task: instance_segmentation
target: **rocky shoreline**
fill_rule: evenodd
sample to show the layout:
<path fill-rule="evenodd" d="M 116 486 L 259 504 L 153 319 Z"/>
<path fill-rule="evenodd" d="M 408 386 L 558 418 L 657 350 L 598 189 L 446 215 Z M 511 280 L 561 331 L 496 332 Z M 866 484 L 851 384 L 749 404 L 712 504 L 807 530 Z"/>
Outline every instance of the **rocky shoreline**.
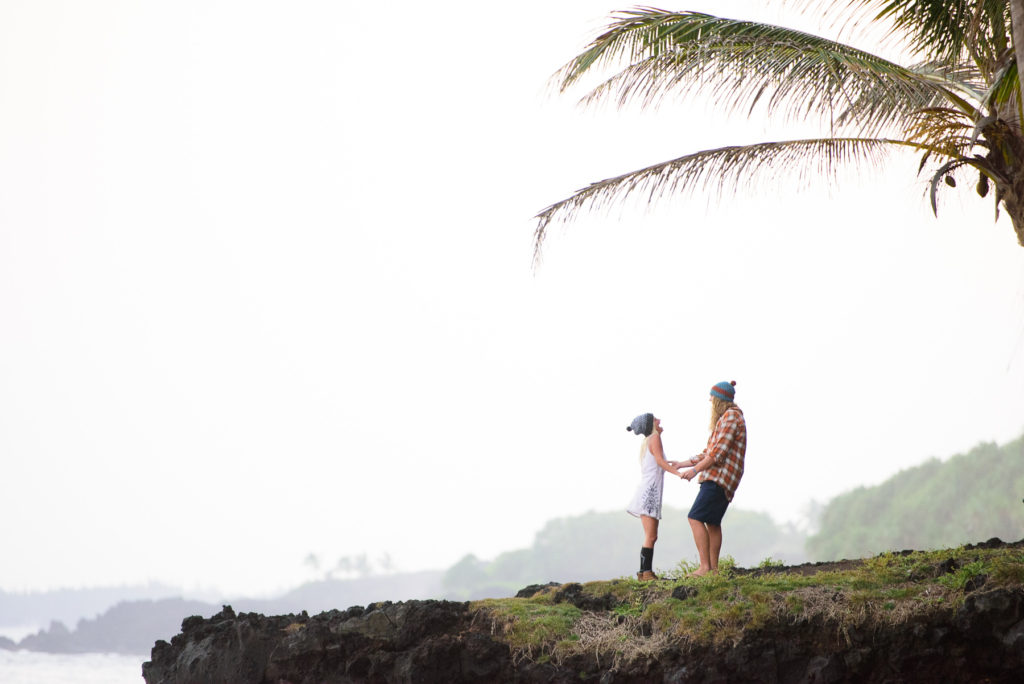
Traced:
<path fill-rule="evenodd" d="M 899 625 L 881 620 L 839 627 L 826 618 L 776 620 L 742 632 L 738 639 L 725 643 L 678 640 L 661 643 L 657 649 L 614 660 L 584 649 L 557 659 L 529 658 L 509 647 L 487 608 L 468 603 L 437 601 L 383 602 L 310 616 L 304 613 L 269 617 L 254 613 L 236 614 L 229 606 L 210 618 L 192 617 L 183 621 L 182 632 L 169 642 L 158 641 L 142 671 L 147 684 L 194 684 L 220 682 L 239 684 L 340 684 L 352 682 L 601 682 L 767 682 L 785 684 L 800 682 L 1019 682 L 1024 668 L 1024 586 L 991 587 L 981 582 L 967 588 L 959 605 L 938 605 L 914 613 Z M 613 595 L 595 596 L 578 584 L 534 586 L 520 593 L 524 598 L 541 591 L 551 592 L 551 602 L 570 604 L 585 612 L 608 616 L 618 601 Z M 791 568 L 772 568 L 773 572 L 813 573 L 813 564 Z M 677 586 L 672 595 L 676 600 L 688 600 L 687 586 Z M 947 572 L 940 564 L 934 572 Z"/>

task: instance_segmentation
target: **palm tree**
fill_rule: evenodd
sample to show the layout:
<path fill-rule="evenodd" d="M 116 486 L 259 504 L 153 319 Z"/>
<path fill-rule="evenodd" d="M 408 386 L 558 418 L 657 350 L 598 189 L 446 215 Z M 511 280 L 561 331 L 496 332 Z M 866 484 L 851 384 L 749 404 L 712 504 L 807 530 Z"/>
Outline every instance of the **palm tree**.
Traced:
<path fill-rule="evenodd" d="M 1024 37 L 1024 0 L 849 0 L 833 18 L 853 22 L 855 10 L 872 10 L 871 22 L 887 21 L 903 52 L 914 55 L 914 63 L 902 65 L 842 43 L 779 26 L 717 17 L 697 12 L 672 12 L 644 7 L 616 13 L 608 29 L 554 75 L 556 85 L 562 93 L 592 72 L 611 68 L 614 72 L 582 98 L 585 104 L 612 98 L 619 106 L 635 102 L 649 107 L 669 96 L 705 96 L 726 111 L 764 109 L 769 117 L 821 117 L 828 134 L 812 139 L 789 140 L 703 150 L 594 183 L 540 211 L 535 232 L 535 258 L 552 221 L 569 221 L 580 211 L 638 194 L 650 201 L 686 188 L 725 189 L 767 172 L 792 171 L 830 174 L 847 164 L 881 165 L 895 150 L 919 155 L 933 210 L 937 213 L 936 197 L 942 183 L 955 188 L 957 178 L 970 179 L 981 198 L 993 191 L 997 219 L 1001 207 L 1010 217 L 1020 245 L 1024 246 L 1024 133 L 1021 126 L 1022 105 L 1012 19 L 1017 19 Z"/>

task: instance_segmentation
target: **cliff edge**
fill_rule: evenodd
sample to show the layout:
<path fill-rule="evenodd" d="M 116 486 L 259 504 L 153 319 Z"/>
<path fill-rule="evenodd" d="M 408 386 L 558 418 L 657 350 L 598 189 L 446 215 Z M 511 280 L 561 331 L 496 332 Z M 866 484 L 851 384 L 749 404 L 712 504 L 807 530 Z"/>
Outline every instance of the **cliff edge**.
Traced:
<path fill-rule="evenodd" d="M 953 550 L 885 554 L 872 559 L 782 567 L 767 563 L 755 569 L 727 568 L 716 577 L 664 579 L 644 584 L 628 579 L 526 587 L 516 598 L 463 603 L 443 601 L 385 602 L 316 614 L 268 616 L 225 609 L 209 618 L 189 617 L 170 642 L 158 641 L 142 671 L 147 684 L 340 684 L 352 682 L 714 682 L 1019 682 L 1024 668 L 1024 541 L 1010 544 L 994 540 Z"/>

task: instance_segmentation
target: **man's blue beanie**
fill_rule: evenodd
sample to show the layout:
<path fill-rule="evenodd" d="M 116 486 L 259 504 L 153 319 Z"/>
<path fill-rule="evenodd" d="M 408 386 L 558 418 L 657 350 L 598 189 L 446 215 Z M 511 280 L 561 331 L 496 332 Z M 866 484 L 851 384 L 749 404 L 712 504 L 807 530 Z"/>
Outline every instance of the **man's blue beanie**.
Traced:
<path fill-rule="evenodd" d="M 735 381 L 727 382 L 723 381 L 723 382 L 718 383 L 711 388 L 710 395 L 726 401 L 732 402 L 734 400 L 735 392 L 734 387 L 736 383 Z"/>

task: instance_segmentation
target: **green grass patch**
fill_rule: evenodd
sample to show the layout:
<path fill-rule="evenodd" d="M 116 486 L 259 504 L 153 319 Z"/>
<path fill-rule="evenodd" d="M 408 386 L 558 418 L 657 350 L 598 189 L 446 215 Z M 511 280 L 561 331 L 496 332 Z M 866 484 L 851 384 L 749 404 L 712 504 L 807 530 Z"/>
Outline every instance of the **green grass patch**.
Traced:
<path fill-rule="evenodd" d="M 610 594 L 619 600 L 624 600 L 633 594 L 636 588 L 643 585 L 633 578 L 624 578 L 613 580 L 587 582 L 582 585 L 584 594 L 595 596 L 602 596 Z"/>
<path fill-rule="evenodd" d="M 997 557 L 992 560 L 992 579 L 999 584 L 1008 585 L 1017 585 L 1024 584 L 1024 554 L 1019 554 L 1008 557 Z"/>
<path fill-rule="evenodd" d="M 921 593 L 921 589 L 914 585 L 900 586 L 880 589 L 879 594 L 880 598 L 902 600 L 913 598 L 917 596 Z"/>
<path fill-rule="evenodd" d="M 1024 585 L 1024 553 L 1019 549 L 967 549 L 962 548 L 876 556 L 846 569 L 803 574 L 785 570 L 767 559 L 756 572 L 747 572 L 723 561 L 718 574 L 701 577 L 684 576 L 686 564 L 680 563 L 678 579 L 642 583 L 630 577 L 583 584 L 581 594 L 607 600 L 611 596 L 609 610 L 584 612 L 567 602 L 555 586 L 529 599 L 484 600 L 472 603 L 472 609 L 490 617 L 494 635 L 507 642 L 514 652 L 537 660 L 543 657 L 558 661 L 569 655 L 599 651 L 617 657 L 644 652 L 655 643 L 720 643 L 738 640 L 745 631 L 778 623 L 814 621 L 838 632 L 883 621 L 891 625 L 904 623 L 914 615 L 958 605 L 968 593 L 980 587 Z"/>
<path fill-rule="evenodd" d="M 765 569 L 780 568 L 784 566 L 783 561 L 774 559 L 770 556 L 764 559 L 759 563 L 758 568 Z"/>
<path fill-rule="evenodd" d="M 582 614 L 579 608 L 567 603 L 552 603 L 550 597 L 546 596 L 539 600 L 531 599 L 487 599 L 471 603 L 471 608 L 475 610 L 486 609 L 493 618 L 495 631 L 514 649 L 531 654 L 535 652 L 539 654 L 544 653 L 544 647 L 563 641 L 572 641 L 574 636 L 572 627 Z"/>
<path fill-rule="evenodd" d="M 952 589 L 960 591 L 964 590 L 973 580 L 987 574 L 990 566 L 983 560 L 977 560 L 966 564 L 955 570 L 938 578 L 939 583 Z"/>

